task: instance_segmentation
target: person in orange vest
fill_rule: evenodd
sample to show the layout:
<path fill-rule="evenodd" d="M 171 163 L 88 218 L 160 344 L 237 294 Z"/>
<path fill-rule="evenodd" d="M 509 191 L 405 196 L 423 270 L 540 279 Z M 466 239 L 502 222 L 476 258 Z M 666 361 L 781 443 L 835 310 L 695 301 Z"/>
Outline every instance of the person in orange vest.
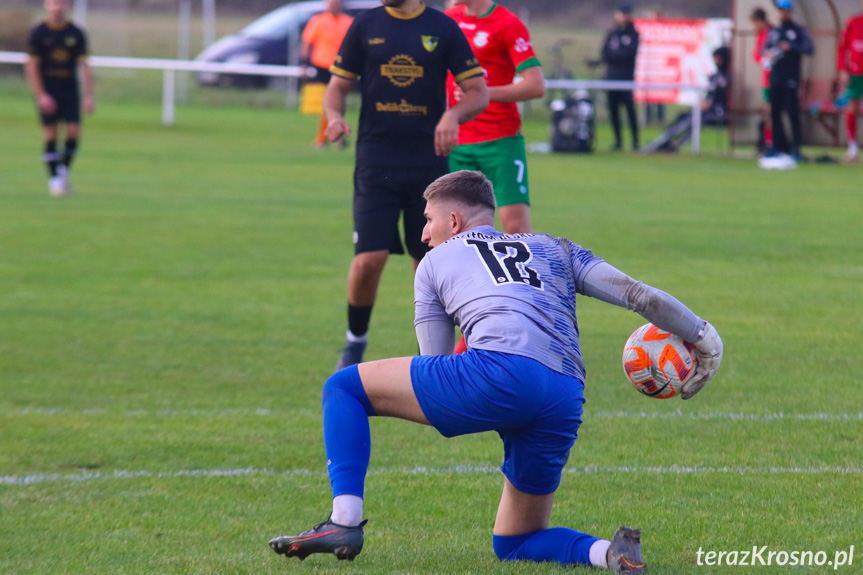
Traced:
<path fill-rule="evenodd" d="M 354 18 L 343 12 L 341 0 L 326 0 L 327 7 L 325 11 L 312 17 L 307 24 L 303 32 L 301 40 L 301 59 L 307 65 L 311 65 L 315 71 L 315 77 L 308 82 L 326 85 L 329 81 L 330 75 L 329 69 L 334 63 L 343 39 Z M 326 136 L 327 120 L 321 111 L 319 126 L 314 142 L 315 146 L 321 149 L 326 148 L 327 144 Z M 347 140 L 343 138 L 339 141 L 344 148 L 347 144 Z"/>

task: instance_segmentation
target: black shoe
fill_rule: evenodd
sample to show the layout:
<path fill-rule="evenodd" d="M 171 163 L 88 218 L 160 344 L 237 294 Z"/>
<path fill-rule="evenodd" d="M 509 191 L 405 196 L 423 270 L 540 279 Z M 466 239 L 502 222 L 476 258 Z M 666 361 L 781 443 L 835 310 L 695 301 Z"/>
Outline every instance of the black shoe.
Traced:
<path fill-rule="evenodd" d="M 622 149 L 622 144 L 616 143 L 618 144 L 614 144 L 610 147 L 610 151 L 614 152 L 621 151 Z"/>
<path fill-rule="evenodd" d="M 345 368 L 362 362 L 365 349 L 367 345 L 367 341 L 357 342 L 352 342 L 348 341 L 345 347 L 342 351 L 336 366 L 335 371 L 338 371 Z"/>
<path fill-rule="evenodd" d="M 627 574 L 642 573 L 646 571 L 646 565 L 641 557 L 640 530 L 621 526 L 615 533 L 612 539 L 611 544 L 607 552 L 607 561 L 609 572 L 616 574 Z"/>
<path fill-rule="evenodd" d="M 354 527 L 350 527 L 334 524 L 329 519 L 313 528 L 298 535 L 277 537 L 269 541 L 269 545 L 276 553 L 285 555 L 286 558 L 297 557 L 301 560 L 312 554 L 318 553 L 335 554 L 338 560 L 347 560 L 352 561 L 361 552 L 364 540 L 363 527 L 367 520 Z"/>

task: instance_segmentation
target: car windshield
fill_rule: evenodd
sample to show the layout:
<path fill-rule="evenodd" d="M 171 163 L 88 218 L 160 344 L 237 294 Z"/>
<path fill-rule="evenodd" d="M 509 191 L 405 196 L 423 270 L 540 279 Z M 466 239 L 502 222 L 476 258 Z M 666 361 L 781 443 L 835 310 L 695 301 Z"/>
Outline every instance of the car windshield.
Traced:
<path fill-rule="evenodd" d="M 299 11 L 293 6 L 285 6 L 266 15 L 250 24 L 241 30 L 239 34 L 248 37 L 268 39 L 274 39 L 285 38 L 294 27 L 301 23 L 301 18 L 308 15 Z"/>

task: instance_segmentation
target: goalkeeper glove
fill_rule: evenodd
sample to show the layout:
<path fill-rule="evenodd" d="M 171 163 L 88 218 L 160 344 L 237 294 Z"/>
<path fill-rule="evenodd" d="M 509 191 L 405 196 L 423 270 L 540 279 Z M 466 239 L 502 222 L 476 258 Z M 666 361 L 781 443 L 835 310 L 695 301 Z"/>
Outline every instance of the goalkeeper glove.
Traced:
<path fill-rule="evenodd" d="M 698 362 L 695 372 L 689 380 L 684 383 L 681 389 L 683 400 L 688 399 L 692 397 L 708 384 L 717 372 L 721 362 L 723 351 L 723 343 L 717 331 L 710 323 L 705 321 L 703 329 L 699 332 L 699 336 L 695 343 L 695 355 Z"/>

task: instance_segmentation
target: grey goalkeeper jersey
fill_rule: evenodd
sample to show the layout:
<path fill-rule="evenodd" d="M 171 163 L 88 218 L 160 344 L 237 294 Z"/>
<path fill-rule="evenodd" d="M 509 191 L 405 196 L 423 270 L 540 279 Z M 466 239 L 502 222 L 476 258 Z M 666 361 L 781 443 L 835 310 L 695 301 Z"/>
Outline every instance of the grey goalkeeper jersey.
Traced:
<path fill-rule="evenodd" d="M 447 325 L 451 344 L 453 323 L 461 327 L 470 348 L 505 352 L 532 358 L 560 373 L 584 379 L 585 370 L 581 355 L 575 305 L 577 292 L 634 311 L 661 329 L 675 334 L 690 342 L 698 342 L 705 325 L 704 321 L 671 295 L 629 277 L 582 247 L 565 238 L 531 234 L 506 235 L 489 226 L 479 226 L 452 238 L 429 252 L 419 266 L 415 281 L 415 324 L 436 327 Z M 417 328 L 421 348 L 444 350 L 429 343 L 436 331 Z"/>
<path fill-rule="evenodd" d="M 420 263 L 415 280 L 415 323 L 446 320 L 460 326 L 470 348 L 504 352 L 532 358 L 560 373 L 584 379 L 585 369 L 580 350 L 576 310 L 576 293 L 582 293 L 585 273 L 604 260 L 565 238 L 555 238 L 546 234 L 525 234 L 507 235 L 489 226 L 480 226 L 453 237 L 429 252 Z"/>

